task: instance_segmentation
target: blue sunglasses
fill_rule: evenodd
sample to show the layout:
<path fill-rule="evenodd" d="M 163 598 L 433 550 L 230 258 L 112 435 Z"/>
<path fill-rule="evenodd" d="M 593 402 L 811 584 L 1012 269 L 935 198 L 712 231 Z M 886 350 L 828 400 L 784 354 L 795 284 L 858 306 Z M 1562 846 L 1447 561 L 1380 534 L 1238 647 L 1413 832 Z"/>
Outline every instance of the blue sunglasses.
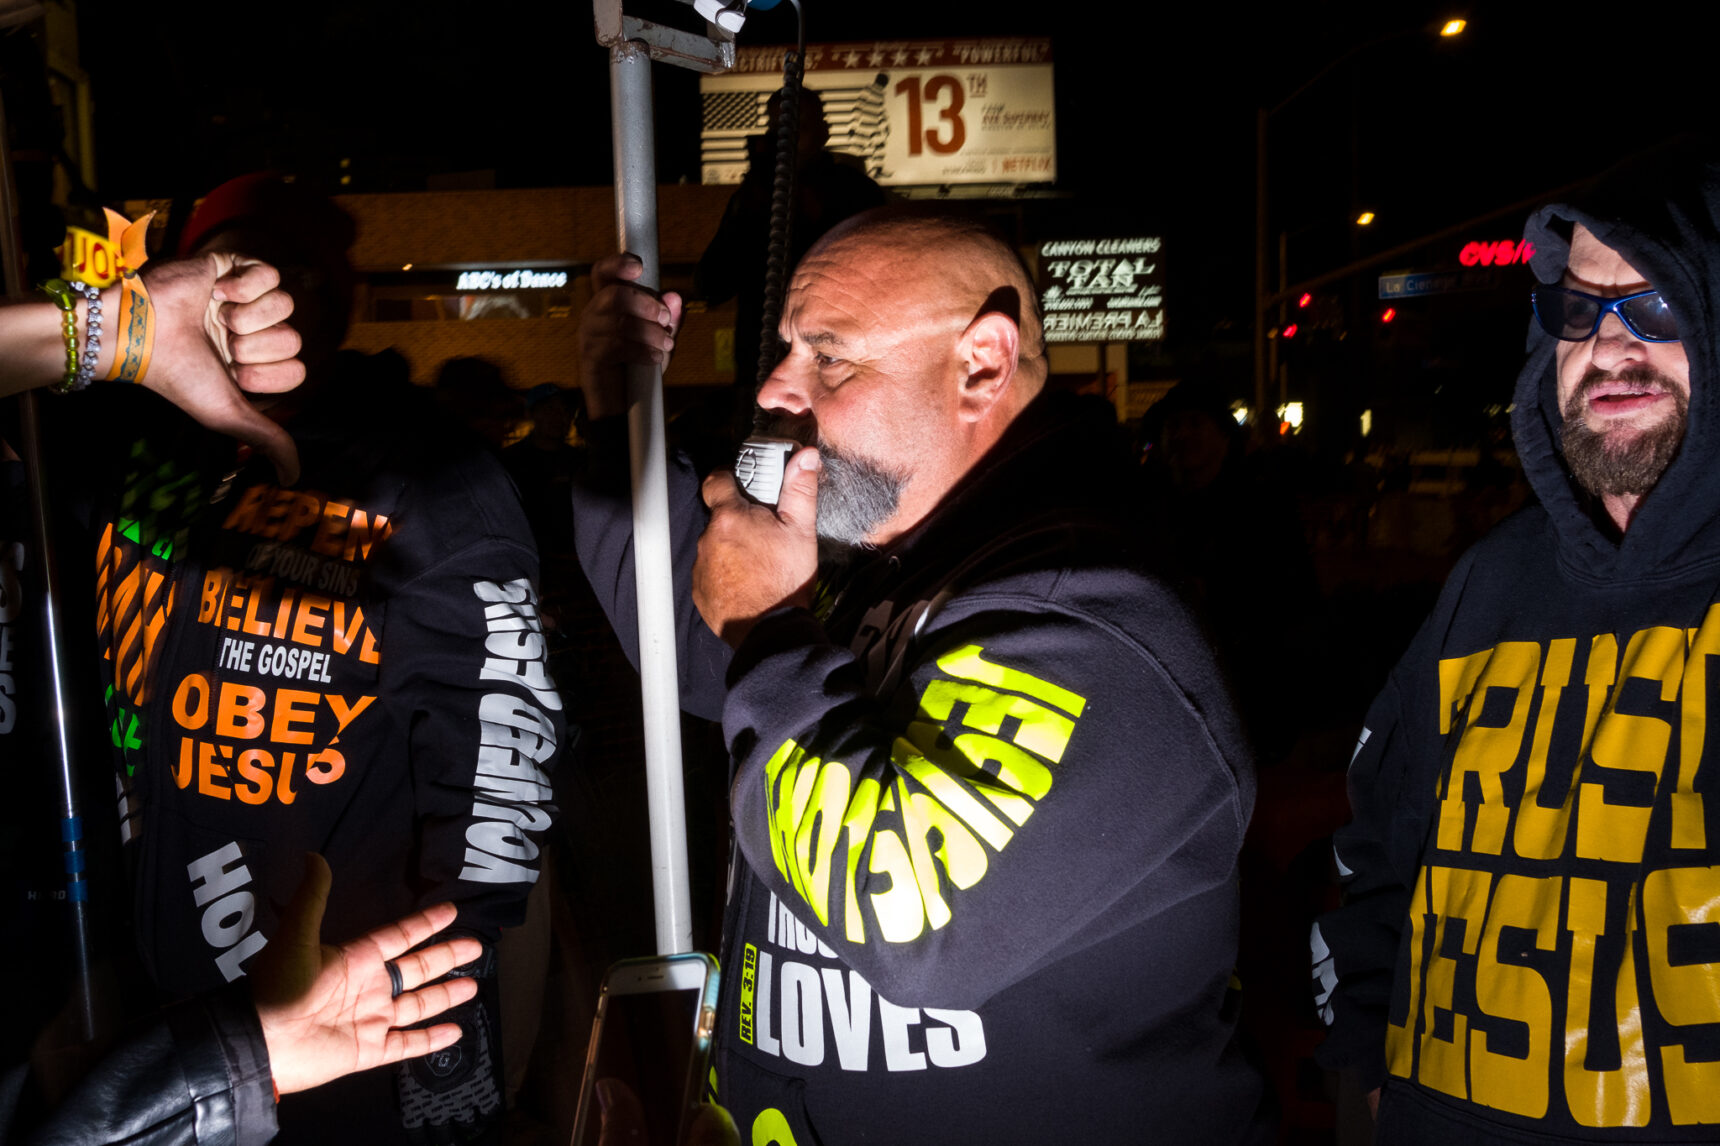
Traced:
<path fill-rule="evenodd" d="M 1680 342 L 1676 324 L 1668 304 L 1658 291 L 1650 290 L 1615 298 L 1600 297 L 1561 287 L 1536 288 L 1531 294 L 1534 312 L 1541 328 L 1556 339 L 1578 342 L 1592 338 L 1607 314 L 1615 312 L 1630 333 L 1644 342 Z"/>

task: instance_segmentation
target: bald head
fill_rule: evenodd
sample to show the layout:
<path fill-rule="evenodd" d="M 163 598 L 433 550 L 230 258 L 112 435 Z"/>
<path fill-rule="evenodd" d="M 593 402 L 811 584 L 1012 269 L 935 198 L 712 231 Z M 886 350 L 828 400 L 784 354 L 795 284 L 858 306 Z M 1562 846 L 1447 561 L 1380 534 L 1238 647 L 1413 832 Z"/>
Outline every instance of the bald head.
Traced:
<path fill-rule="evenodd" d="M 1048 372 L 1043 331 L 1035 289 L 1021 259 L 994 231 L 975 219 L 923 208 L 888 206 L 858 214 L 833 228 L 809 253 L 841 261 L 859 251 L 883 255 L 893 263 L 902 292 L 916 294 L 941 313 L 971 321 L 988 314 L 1000 314 L 1014 323 L 1020 333 L 1016 383 L 1022 406 L 1042 389 Z"/>
<path fill-rule="evenodd" d="M 758 393 L 758 403 L 779 425 L 799 427 L 789 435 L 818 444 L 828 463 L 821 481 L 820 530 L 832 505 L 865 503 L 848 538 L 880 545 L 926 517 L 963 476 L 979 464 L 1043 387 L 1047 371 L 1042 329 L 1030 278 L 1006 243 L 971 221 L 897 207 L 858 215 L 831 231 L 801 260 L 786 296 L 780 329 L 786 355 Z M 846 487 L 863 485 L 886 496 L 849 497 Z M 868 480 L 837 480 L 849 472 Z"/>

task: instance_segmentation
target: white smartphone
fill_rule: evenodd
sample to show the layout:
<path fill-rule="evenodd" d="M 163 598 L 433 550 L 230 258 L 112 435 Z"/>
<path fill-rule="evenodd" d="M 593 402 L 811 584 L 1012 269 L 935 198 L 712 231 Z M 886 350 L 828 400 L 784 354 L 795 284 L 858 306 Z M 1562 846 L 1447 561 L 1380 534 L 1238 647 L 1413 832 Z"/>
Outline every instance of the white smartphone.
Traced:
<path fill-rule="evenodd" d="M 718 962 L 708 954 L 696 953 L 619 961 L 607 971 L 598 1004 L 582 1082 L 572 1146 L 598 1146 L 605 1116 L 617 1122 L 610 1139 L 650 1146 L 680 1146 L 701 1098 L 716 1014 L 719 977 Z M 612 1097 L 607 1113 L 600 1108 L 595 1086 L 602 1080 Z"/>
<path fill-rule="evenodd" d="M 802 445 L 794 440 L 764 436 L 753 436 L 745 440 L 741 446 L 734 465 L 734 475 L 743 493 L 757 503 L 773 507 L 778 503 L 788 461 Z"/>

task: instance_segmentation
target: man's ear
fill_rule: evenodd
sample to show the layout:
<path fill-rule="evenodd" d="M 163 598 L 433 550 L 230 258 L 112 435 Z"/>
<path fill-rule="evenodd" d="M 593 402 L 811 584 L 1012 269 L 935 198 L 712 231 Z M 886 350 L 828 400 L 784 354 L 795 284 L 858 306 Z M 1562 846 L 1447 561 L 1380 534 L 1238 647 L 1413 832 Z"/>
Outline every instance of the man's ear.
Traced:
<path fill-rule="evenodd" d="M 960 382 L 959 409 L 963 420 L 973 422 L 981 421 L 1009 391 L 1018 364 L 1020 333 L 1017 324 L 1005 315 L 994 311 L 983 314 L 973 321 L 961 337 L 960 356 L 966 372 Z"/>

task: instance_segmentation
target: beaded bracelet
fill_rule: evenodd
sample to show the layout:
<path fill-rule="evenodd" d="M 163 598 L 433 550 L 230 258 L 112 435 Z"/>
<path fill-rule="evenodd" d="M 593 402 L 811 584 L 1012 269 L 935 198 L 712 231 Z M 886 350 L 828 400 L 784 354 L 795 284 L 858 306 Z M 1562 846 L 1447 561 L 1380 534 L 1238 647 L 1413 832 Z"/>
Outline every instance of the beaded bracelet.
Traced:
<path fill-rule="evenodd" d="M 86 328 L 85 347 L 72 388 L 75 392 L 87 387 L 92 380 L 100 353 L 102 324 L 102 304 L 100 291 L 91 285 L 74 281 L 70 286 L 86 299 Z"/>
<path fill-rule="evenodd" d="M 76 302 L 69 284 L 59 279 L 52 279 L 38 285 L 38 289 L 49 296 L 62 312 L 62 331 L 65 343 L 67 364 L 65 374 L 50 388 L 57 393 L 69 392 L 75 381 L 80 361 L 78 348 L 75 310 Z"/>
<path fill-rule="evenodd" d="M 86 283 L 52 278 L 38 287 L 49 296 L 62 311 L 62 328 L 67 354 L 66 373 L 51 388 L 53 392 L 61 394 L 75 392 L 86 388 L 92 380 L 101 345 L 102 307 L 100 291 Z M 82 296 L 87 302 L 85 347 L 81 355 L 78 349 L 75 296 Z"/>

